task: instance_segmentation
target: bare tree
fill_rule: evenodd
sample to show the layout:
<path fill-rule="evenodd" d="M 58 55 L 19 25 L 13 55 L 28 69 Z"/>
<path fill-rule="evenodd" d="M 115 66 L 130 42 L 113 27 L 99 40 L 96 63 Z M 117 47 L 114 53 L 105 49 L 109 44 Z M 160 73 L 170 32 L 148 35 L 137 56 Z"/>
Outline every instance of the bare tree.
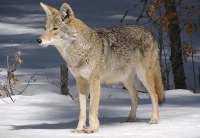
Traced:
<path fill-rule="evenodd" d="M 170 59 L 172 66 L 172 72 L 173 70 L 175 88 L 178 89 L 186 89 L 186 79 L 184 71 L 183 61 L 181 48 L 182 48 L 181 38 L 180 35 L 181 31 L 180 31 L 178 14 L 177 13 L 175 0 L 164 0 L 165 7 L 166 9 L 165 14 L 167 14 L 169 22 L 168 27 L 168 32 L 167 30 L 170 40 L 170 41 L 169 45 L 171 49 L 171 54 Z"/>
<path fill-rule="evenodd" d="M 126 11 L 121 21 L 122 23 L 129 11 L 136 9 L 139 4 L 143 4 L 141 11 L 136 20 L 136 24 L 141 23 L 139 24 L 150 26 L 148 25 L 153 25 L 155 31 L 154 32 L 158 37 L 158 41 L 160 48 L 160 59 L 164 58 L 164 64 L 161 64 L 163 75 L 163 79 L 166 89 L 170 88 L 170 74 L 172 71 L 173 75 L 174 84 L 173 86 L 177 89 L 186 89 L 186 79 L 184 70 L 183 61 L 187 61 L 188 57 L 193 58 L 196 51 L 191 45 L 187 45 L 186 46 L 184 42 L 182 46 L 181 36 L 180 35 L 183 29 L 185 29 L 188 36 L 192 36 L 192 32 L 197 30 L 196 23 L 192 20 L 192 16 L 200 16 L 200 11 L 193 6 L 189 4 L 188 5 L 184 5 L 181 0 L 143 0 L 137 4 L 133 6 L 133 8 Z M 164 42 L 167 38 L 169 42 L 168 44 L 168 48 L 165 48 Z M 192 65 L 193 71 L 194 76 L 195 76 L 194 69 L 194 64 Z M 142 22 L 139 21 L 143 19 L 147 19 Z M 196 83 L 196 78 L 197 77 L 193 77 L 195 81 Z M 165 50 L 169 49 L 169 53 Z M 169 56 L 169 62 L 167 57 L 167 56 Z M 196 85 L 195 88 L 196 90 Z"/>

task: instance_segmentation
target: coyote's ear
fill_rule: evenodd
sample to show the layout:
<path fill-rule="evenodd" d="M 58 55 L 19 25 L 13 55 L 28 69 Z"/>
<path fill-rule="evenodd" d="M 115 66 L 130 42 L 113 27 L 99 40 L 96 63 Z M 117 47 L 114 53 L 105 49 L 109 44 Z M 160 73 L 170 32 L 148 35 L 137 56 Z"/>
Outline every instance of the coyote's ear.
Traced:
<path fill-rule="evenodd" d="M 69 19 L 74 17 L 74 14 L 70 6 L 66 3 L 65 3 L 61 6 L 60 13 L 61 17 L 63 21 L 68 18 L 69 18 Z"/>
<path fill-rule="evenodd" d="M 54 14 L 58 13 L 58 10 L 45 4 L 44 4 L 41 2 L 40 4 L 46 13 L 47 17 Z"/>

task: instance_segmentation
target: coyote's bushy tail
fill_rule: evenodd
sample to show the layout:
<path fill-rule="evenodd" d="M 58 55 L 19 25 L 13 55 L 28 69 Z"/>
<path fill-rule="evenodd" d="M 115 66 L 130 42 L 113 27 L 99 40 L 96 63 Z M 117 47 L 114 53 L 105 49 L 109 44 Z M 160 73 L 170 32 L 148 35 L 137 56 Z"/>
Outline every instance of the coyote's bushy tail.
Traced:
<path fill-rule="evenodd" d="M 163 85 L 162 76 L 160 64 L 159 60 L 159 56 L 156 62 L 155 62 L 154 77 L 154 83 L 155 91 L 158 97 L 158 100 L 159 104 L 162 104 L 165 99 L 164 89 Z M 155 40 L 153 44 L 157 47 L 158 47 L 157 41 L 156 43 Z"/>
<path fill-rule="evenodd" d="M 164 91 L 163 86 L 161 74 L 160 69 L 159 72 L 155 72 L 154 75 L 155 73 L 154 81 L 155 87 L 154 85 L 156 93 L 158 97 L 158 100 L 159 104 L 162 104 L 165 99 Z M 160 68 L 159 62 L 158 65 Z"/>

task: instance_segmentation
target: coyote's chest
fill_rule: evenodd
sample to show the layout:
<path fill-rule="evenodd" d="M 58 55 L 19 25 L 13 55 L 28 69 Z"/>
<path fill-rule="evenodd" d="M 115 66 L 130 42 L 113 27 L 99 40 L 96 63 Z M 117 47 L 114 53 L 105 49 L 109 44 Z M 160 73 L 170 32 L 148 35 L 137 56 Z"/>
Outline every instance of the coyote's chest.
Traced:
<path fill-rule="evenodd" d="M 71 71 L 72 75 L 76 77 L 81 76 L 86 79 L 88 80 L 91 74 L 91 69 L 88 67 L 82 67 L 78 68 L 76 67 L 68 66 L 69 70 Z"/>
<path fill-rule="evenodd" d="M 78 74 L 84 78 L 88 80 L 91 75 L 91 68 L 90 70 L 89 66 L 85 66 L 87 67 L 81 67 L 77 69 Z"/>

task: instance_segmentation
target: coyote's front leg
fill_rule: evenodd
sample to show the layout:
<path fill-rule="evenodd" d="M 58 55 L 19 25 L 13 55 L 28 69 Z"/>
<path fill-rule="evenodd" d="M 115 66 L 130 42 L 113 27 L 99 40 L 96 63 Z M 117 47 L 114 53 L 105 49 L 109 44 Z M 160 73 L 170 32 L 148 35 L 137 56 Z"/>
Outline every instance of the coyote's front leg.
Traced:
<path fill-rule="evenodd" d="M 98 112 L 99 105 L 100 93 L 100 79 L 99 79 L 95 77 L 93 78 L 91 78 L 90 83 L 90 104 L 89 119 L 89 127 L 86 129 L 85 130 L 86 133 L 92 133 L 97 132 L 99 127 Z"/>
<path fill-rule="evenodd" d="M 76 82 L 79 95 L 80 110 L 79 115 L 79 120 L 77 128 L 71 132 L 76 132 L 80 133 L 85 131 L 84 130 L 86 126 L 86 96 L 87 86 L 87 82 L 84 78 L 80 77 L 78 77 L 77 79 L 76 77 Z"/>

